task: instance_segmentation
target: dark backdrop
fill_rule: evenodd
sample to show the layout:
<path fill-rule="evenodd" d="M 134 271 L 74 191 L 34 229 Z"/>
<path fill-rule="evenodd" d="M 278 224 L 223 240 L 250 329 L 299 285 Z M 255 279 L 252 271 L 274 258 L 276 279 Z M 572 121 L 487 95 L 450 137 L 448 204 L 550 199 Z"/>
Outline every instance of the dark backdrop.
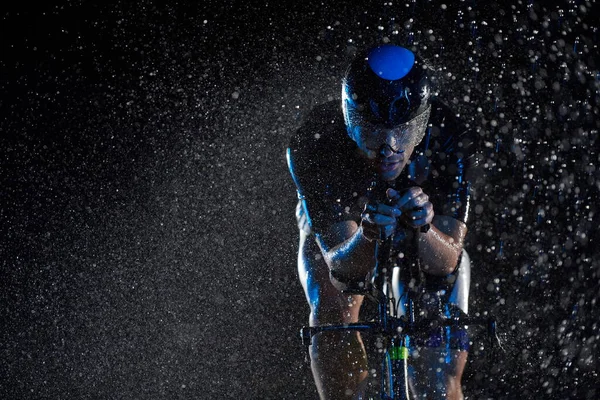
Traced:
<path fill-rule="evenodd" d="M 341 75 L 352 53 L 368 44 L 388 42 L 414 45 L 439 68 L 439 92 L 479 133 L 481 147 L 468 249 L 474 262 L 471 311 L 497 314 L 506 352 L 493 355 L 477 333 L 463 384 L 469 398 L 597 398 L 598 394 L 598 169 L 598 8 L 595 2 L 449 2 L 420 0 L 407 2 L 370 2 L 370 6 L 338 2 L 199 2 L 68 2 L 39 5 L 23 3 L 3 7 L 0 64 L 1 203 L 0 280 L 0 397 L 6 399 L 131 399 L 316 399 L 316 393 L 297 330 L 307 322 L 308 310 L 296 274 L 295 192 L 283 158 L 288 139 L 312 106 L 338 96 Z"/>

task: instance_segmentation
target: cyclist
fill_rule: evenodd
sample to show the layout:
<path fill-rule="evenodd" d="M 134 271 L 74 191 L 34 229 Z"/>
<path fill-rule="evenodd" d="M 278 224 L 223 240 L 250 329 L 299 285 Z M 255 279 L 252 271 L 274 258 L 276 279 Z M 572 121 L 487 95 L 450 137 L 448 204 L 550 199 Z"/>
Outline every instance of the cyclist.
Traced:
<path fill-rule="evenodd" d="M 315 107 L 293 137 L 287 150 L 288 164 L 299 198 L 296 215 L 300 232 L 298 263 L 299 277 L 310 305 L 310 325 L 339 324 L 357 322 L 364 297 L 356 292 L 369 281 L 375 265 L 377 244 L 386 239 L 392 240 L 393 280 L 395 299 L 402 299 L 411 283 L 406 273 L 409 264 L 418 262 L 424 278 L 418 309 L 425 313 L 467 312 L 471 262 L 463 248 L 470 198 L 469 168 L 474 164 L 474 135 L 433 92 L 433 72 L 424 60 L 407 48 L 388 44 L 372 48 L 357 55 L 348 68 L 342 83 L 341 108 L 338 100 Z M 314 336 L 310 348 L 311 368 L 321 399 L 361 398 L 369 372 L 364 344 L 359 332 L 322 332 Z M 463 329 L 432 330 L 416 338 L 413 354 L 412 392 L 420 396 L 462 399 L 461 379 L 468 353 L 468 336 Z"/>

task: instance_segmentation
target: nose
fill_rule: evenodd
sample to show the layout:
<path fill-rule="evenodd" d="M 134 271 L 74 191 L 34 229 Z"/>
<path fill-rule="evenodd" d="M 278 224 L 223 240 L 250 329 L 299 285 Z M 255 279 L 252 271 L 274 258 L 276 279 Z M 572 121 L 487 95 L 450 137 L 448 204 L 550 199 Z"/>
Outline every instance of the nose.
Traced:
<path fill-rule="evenodd" d="M 380 155 L 382 155 L 384 157 L 391 157 L 395 152 L 393 148 L 388 144 L 387 143 L 383 145 L 382 145 L 380 149 Z"/>
<path fill-rule="evenodd" d="M 397 153 L 402 153 L 401 149 L 396 149 L 397 141 L 396 137 L 394 136 L 392 132 L 388 132 L 385 138 L 385 143 L 381 146 L 380 151 L 380 155 L 381 155 L 385 157 L 389 157 Z"/>

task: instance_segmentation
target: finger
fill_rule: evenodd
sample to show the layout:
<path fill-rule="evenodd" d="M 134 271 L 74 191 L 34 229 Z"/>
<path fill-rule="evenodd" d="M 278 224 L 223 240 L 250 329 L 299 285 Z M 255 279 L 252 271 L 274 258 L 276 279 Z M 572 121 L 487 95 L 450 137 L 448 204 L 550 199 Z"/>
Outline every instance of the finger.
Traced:
<path fill-rule="evenodd" d="M 402 207 L 402 209 L 406 214 L 407 210 L 414 210 L 423 208 L 429 201 L 429 196 L 424 193 L 422 193 L 413 198 L 405 204 Z"/>
<path fill-rule="evenodd" d="M 416 207 L 414 210 L 416 218 L 417 217 L 423 217 L 429 215 L 434 216 L 433 205 L 431 202 L 427 202 L 421 207 Z"/>
<path fill-rule="evenodd" d="M 415 208 L 423 208 L 429 201 L 429 196 L 424 193 L 421 193 L 421 194 L 412 199 L 412 201 L 407 204 L 407 206 L 411 206 Z"/>
<path fill-rule="evenodd" d="M 428 215 L 429 211 L 423 208 L 419 208 L 421 209 L 417 209 L 409 213 L 405 214 L 406 215 L 408 219 L 413 220 L 413 221 L 421 218 L 425 218 Z"/>
<path fill-rule="evenodd" d="M 381 214 L 375 214 L 370 216 L 370 221 L 375 224 L 380 225 L 392 225 L 396 223 L 396 219 L 393 217 Z"/>
<path fill-rule="evenodd" d="M 410 226 L 414 228 L 418 228 L 427 224 L 430 224 L 431 222 L 432 221 L 428 218 L 419 218 L 421 219 L 417 219 L 409 223 Z"/>
<path fill-rule="evenodd" d="M 372 214 L 381 214 L 396 217 L 402 215 L 402 211 L 395 207 L 381 203 L 369 202 L 365 207 L 365 212 L 368 212 Z"/>
<path fill-rule="evenodd" d="M 386 238 L 393 234 L 395 230 L 395 227 L 392 225 L 386 225 L 382 227 L 384 235 L 385 239 Z"/>
<path fill-rule="evenodd" d="M 379 203 L 377 207 L 377 213 L 389 216 L 396 217 L 402 215 L 402 211 L 398 208 L 388 205 L 380 203 Z"/>
<path fill-rule="evenodd" d="M 388 199 L 392 204 L 397 202 L 400 199 L 401 195 L 399 192 L 391 188 L 388 188 L 386 192 L 386 196 Z"/>
<path fill-rule="evenodd" d="M 413 210 L 409 213 L 405 213 L 404 219 L 410 226 L 417 227 L 431 222 L 433 218 L 434 214 L 433 210 L 433 206 L 431 203 L 427 203 L 424 207 L 417 209 Z"/>
<path fill-rule="evenodd" d="M 401 196 L 395 204 L 395 207 L 399 208 L 403 208 L 410 202 L 424 192 L 422 190 L 420 187 L 410 187 L 405 194 Z"/>
<path fill-rule="evenodd" d="M 362 220 L 365 221 L 370 224 L 375 225 L 385 225 L 392 224 L 395 222 L 395 218 L 381 214 L 366 212 L 362 214 Z"/>

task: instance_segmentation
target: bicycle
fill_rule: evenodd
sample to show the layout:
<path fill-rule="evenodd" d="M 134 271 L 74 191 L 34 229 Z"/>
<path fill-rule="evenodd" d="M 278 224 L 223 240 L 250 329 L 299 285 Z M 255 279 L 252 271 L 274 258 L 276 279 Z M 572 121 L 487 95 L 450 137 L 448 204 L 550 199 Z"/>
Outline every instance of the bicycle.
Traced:
<path fill-rule="evenodd" d="M 454 315 L 450 317 L 423 318 L 417 319 L 415 315 L 415 302 L 419 295 L 424 276 L 417 262 L 413 264 L 410 273 L 415 283 L 409 288 L 405 306 L 406 312 L 403 316 L 397 317 L 398 305 L 391 292 L 390 264 L 389 263 L 392 244 L 392 238 L 378 242 L 376 249 L 377 260 L 373 273 L 372 279 L 362 288 L 349 289 L 344 293 L 355 294 L 361 294 L 375 302 L 377 306 L 377 317 L 372 321 L 362 322 L 339 325 L 327 325 L 308 327 L 302 327 L 300 334 L 303 344 L 308 348 L 312 341 L 312 337 L 318 333 L 330 331 L 355 331 L 375 334 L 380 338 L 383 346 L 381 353 L 379 379 L 378 398 L 384 400 L 410 400 L 408 364 L 411 345 L 411 337 L 416 334 L 436 328 L 455 327 L 473 325 L 487 326 L 487 334 L 493 346 L 500 343 L 496 333 L 496 319 L 491 315 L 487 317 L 469 317 L 465 315 Z M 416 242 L 419 230 L 415 232 L 413 236 Z M 430 227 L 426 226 L 419 231 L 425 232 Z M 366 397 L 372 399 L 376 397 Z"/>

